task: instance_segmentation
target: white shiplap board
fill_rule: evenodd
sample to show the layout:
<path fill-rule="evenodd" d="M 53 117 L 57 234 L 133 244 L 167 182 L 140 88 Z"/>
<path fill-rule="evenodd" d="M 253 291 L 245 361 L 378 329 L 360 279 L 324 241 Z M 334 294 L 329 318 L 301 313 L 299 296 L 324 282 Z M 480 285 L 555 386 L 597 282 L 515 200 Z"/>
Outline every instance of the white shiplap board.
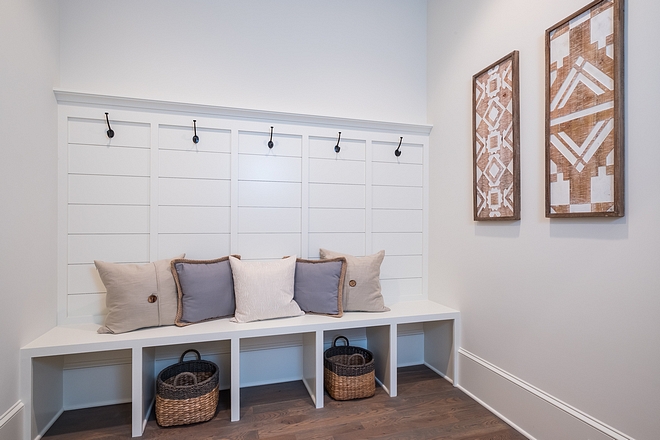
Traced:
<path fill-rule="evenodd" d="M 287 254 L 318 259 L 321 247 L 359 256 L 368 255 L 383 249 L 387 252 L 380 273 L 386 303 L 426 298 L 427 254 L 428 126 L 274 113 L 61 92 L 56 92 L 60 105 L 59 146 L 60 242 L 59 324 L 90 321 L 101 322 L 105 311 L 105 290 L 94 267 L 93 260 L 139 263 L 186 254 L 189 259 L 208 259 L 236 253 L 248 260 L 277 259 Z M 104 112 L 108 111 L 115 137 L 108 139 Z M 192 143 L 194 118 L 200 142 Z M 400 136 L 404 136 L 399 157 L 394 156 Z M 334 150 L 341 130 L 340 153 Z M 272 129 L 273 149 L 268 147 Z"/>

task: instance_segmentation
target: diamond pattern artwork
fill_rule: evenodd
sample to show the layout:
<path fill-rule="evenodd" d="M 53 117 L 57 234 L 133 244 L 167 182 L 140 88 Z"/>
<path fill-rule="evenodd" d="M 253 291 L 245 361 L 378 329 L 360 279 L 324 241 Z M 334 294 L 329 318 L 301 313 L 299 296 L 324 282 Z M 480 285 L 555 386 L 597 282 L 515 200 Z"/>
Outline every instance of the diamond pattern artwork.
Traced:
<path fill-rule="evenodd" d="M 619 76 L 620 44 L 617 39 L 621 32 L 618 28 L 620 22 L 619 0 L 598 0 L 546 32 L 548 70 L 547 75 L 546 134 L 546 217 L 595 216 L 622 216 L 621 139 L 618 121 L 621 117 Z"/>
<path fill-rule="evenodd" d="M 518 114 L 518 52 L 515 51 L 473 76 L 473 87 L 474 192 L 474 220 L 516 220 L 520 218 L 519 174 L 518 159 L 519 155 L 518 140 L 519 123 Z"/>

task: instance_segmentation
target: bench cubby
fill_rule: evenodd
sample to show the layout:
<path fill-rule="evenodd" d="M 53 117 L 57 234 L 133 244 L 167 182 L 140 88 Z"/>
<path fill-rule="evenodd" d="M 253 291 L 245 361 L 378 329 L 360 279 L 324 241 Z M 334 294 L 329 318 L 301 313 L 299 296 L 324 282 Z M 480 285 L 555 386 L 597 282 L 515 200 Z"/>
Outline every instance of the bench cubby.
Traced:
<path fill-rule="evenodd" d="M 122 354 L 130 352 L 131 361 L 132 431 L 134 437 L 141 436 L 154 404 L 158 349 L 184 349 L 193 346 L 222 351 L 230 347 L 230 367 L 231 421 L 240 420 L 240 397 L 241 345 L 256 338 L 267 338 L 280 335 L 302 335 L 302 379 L 316 408 L 324 407 L 323 372 L 323 355 L 326 336 L 342 330 L 365 329 L 367 348 L 375 354 L 377 381 L 391 397 L 397 396 L 397 351 L 398 327 L 405 324 L 421 323 L 424 331 L 424 363 L 441 375 L 452 374 L 454 384 L 458 385 L 456 352 L 460 335 L 460 312 L 431 301 L 415 301 L 391 304 L 391 311 L 382 313 L 350 312 L 339 318 L 308 314 L 304 316 L 238 324 L 225 319 L 197 324 L 181 328 L 172 326 L 144 329 L 117 335 L 95 333 L 98 325 L 86 324 L 58 326 L 21 348 L 21 389 L 25 410 L 24 439 L 32 439 L 43 434 L 63 411 L 63 367 L 66 357 L 74 354 L 115 351 Z"/>

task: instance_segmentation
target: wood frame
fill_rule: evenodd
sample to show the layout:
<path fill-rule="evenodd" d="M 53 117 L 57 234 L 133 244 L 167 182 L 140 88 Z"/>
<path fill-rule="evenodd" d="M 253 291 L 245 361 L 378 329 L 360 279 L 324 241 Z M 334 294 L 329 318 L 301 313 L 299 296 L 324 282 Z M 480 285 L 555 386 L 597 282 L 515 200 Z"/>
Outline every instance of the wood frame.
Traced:
<path fill-rule="evenodd" d="M 520 159 L 519 136 L 520 129 L 519 108 L 519 51 L 513 51 L 473 76 L 472 114 L 473 130 L 473 210 L 475 221 L 520 220 Z M 504 78 L 500 74 L 504 70 Z"/>
<path fill-rule="evenodd" d="M 583 8 L 546 30 L 545 97 L 546 122 L 545 131 L 545 216 L 549 218 L 600 217 L 622 217 L 624 213 L 624 36 L 623 22 L 624 0 L 595 0 Z"/>

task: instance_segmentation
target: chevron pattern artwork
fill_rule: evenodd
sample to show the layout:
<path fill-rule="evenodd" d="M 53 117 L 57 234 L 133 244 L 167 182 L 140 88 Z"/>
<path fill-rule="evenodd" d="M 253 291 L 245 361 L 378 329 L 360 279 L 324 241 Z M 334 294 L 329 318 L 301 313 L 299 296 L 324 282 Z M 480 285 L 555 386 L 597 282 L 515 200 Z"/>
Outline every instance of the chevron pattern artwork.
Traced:
<path fill-rule="evenodd" d="M 477 74 L 473 77 L 474 159 L 474 220 L 515 220 L 520 218 L 519 201 L 518 133 L 519 129 L 518 108 L 518 53 L 517 50 Z"/>
<path fill-rule="evenodd" d="M 619 88 L 615 55 L 619 49 L 615 33 L 615 24 L 620 22 L 615 5 L 619 0 L 603 0 L 594 3 L 546 33 L 549 95 L 546 105 L 547 120 L 546 159 L 547 170 L 546 195 L 546 215 L 550 217 L 589 216 L 621 216 L 622 212 L 620 199 L 622 180 L 619 173 L 621 148 L 616 131 L 619 106 L 617 94 Z"/>

